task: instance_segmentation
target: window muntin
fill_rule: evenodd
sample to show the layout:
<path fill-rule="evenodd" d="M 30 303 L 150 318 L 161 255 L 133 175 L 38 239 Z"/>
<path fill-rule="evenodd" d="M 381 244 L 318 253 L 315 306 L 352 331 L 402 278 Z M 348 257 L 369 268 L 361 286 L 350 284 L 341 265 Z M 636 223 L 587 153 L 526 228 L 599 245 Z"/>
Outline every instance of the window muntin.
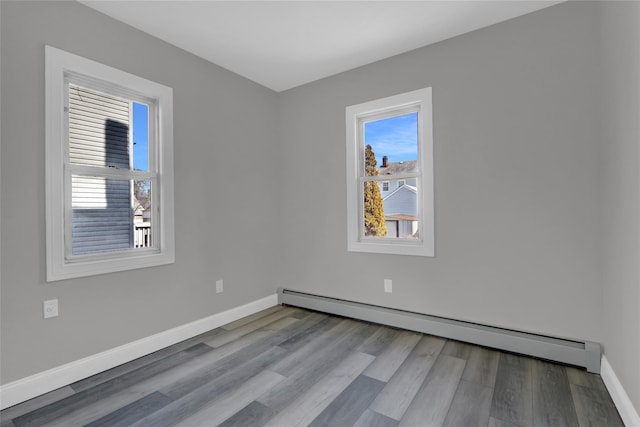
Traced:
<path fill-rule="evenodd" d="M 81 57 L 46 46 L 46 90 L 47 242 L 47 277 L 48 281 L 171 263 L 174 259 L 173 232 L 173 157 L 172 93 L 170 88 Z"/>
<path fill-rule="evenodd" d="M 431 111 L 431 90 L 429 88 L 348 107 L 346 111 L 347 128 L 348 182 L 348 245 L 350 251 L 360 251 L 432 256 L 434 239 L 433 232 L 433 175 Z"/>

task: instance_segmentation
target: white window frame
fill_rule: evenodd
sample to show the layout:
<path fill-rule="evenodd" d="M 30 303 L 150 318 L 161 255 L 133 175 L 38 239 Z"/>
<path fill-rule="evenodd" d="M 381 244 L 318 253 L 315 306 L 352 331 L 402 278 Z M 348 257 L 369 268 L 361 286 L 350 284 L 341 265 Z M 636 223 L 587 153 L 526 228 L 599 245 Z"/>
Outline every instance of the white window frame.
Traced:
<path fill-rule="evenodd" d="M 432 89 L 430 87 L 346 107 L 346 147 L 347 169 L 347 223 L 348 251 L 421 256 L 434 256 L 435 252 L 434 168 L 433 155 L 432 96 Z M 414 111 L 418 111 L 418 171 L 410 176 L 417 181 L 420 234 L 418 239 L 407 239 L 372 237 L 364 236 L 363 194 L 364 182 L 368 179 L 364 177 L 364 147 L 362 123 L 368 119 L 376 120 Z M 399 174 L 397 178 L 404 178 Z"/>
<path fill-rule="evenodd" d="M 171 88 L 114 68 L 50 46 L 45 46 L 45 106 L 46 222 L 47 282 L 169 264 L 175 262 L 174 233 L 173 158 L 173 92 Z M 149 158 L 154 162 L 155 176 L 152 184 L 154 191 L 154 248 L 122 250 L 81 255 L 70 255 L 70 222 L 68 214 L 71 208 L 70 189 L 70 168 L 68 164 L 68 114 L 67 108 L 68 83 L 70 75 L 75 83 L 84 79 L 90 83 L 89 88 L 96 89 L 96 85 L 111 94 L 134 100 L 152 100 L 156 106 L 156 115 L 149 120 L 149 151 L 155 145 L 155 158 Z M 139 172 L 114 170 L 112 178 L 129 178 Z M 75 166 L 73 170 L 87 169 L 86 173 L 91 173 L 91 167 Z M 145 179 L 145 173 L 139 173 L 141 179 Z"/>

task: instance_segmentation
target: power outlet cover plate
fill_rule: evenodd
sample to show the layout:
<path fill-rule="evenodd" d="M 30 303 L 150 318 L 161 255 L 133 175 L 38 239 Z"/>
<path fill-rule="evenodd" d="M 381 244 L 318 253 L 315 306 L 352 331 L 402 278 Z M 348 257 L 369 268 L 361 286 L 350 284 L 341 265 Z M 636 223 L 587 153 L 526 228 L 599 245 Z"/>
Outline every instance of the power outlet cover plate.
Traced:
<path fill-rule="evenodd" d="M 49 318 L 56 317 L 59 315 L 58 308 L 58 301 L 59 300 L 56 299 L 52 300 L 48 300 L 43 302 L 43 315 L 45 319 Z"/>

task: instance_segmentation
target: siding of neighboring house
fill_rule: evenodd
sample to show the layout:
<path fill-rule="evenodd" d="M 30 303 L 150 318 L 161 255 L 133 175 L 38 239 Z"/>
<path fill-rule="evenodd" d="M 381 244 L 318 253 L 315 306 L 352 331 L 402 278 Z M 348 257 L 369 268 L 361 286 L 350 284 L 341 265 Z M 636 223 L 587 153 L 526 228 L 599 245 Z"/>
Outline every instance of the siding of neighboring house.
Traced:
<path fill-rule="evenodd" d="M 387 196 L 383 198 L 383 203 L 388 237 L 394 237 L 405 238 L 413 236 L 418 230 L 419 227 L 417 217 L 418 213 L 417 204 L 417 188 L 406 184 L 390 192 Z"/>
<path fill-rule="evenodd" d="M 69 93 L 69 156 L 71 162 L 84 165 L 129 169 L 129 145 L 130 101 L 70 84 Z M 130 248 L 133 239 L 131 196 L 131 184 L 129 180 L 120 180 L 73 175 L 72 180 L 72 254 L 79 254 Z"/>
<path fill-rule="evenodd" d="M 386 181 L 380 181 L 379 184 L 381 195 L 383 198 L 387 196 L 392 193 L 400 187 L 401 187 L 399 180 L 391 180 L 387 181 L 388 185 L 388 190 L 385 190 L 383 184 Z M 405 185 L 416 186 L 416 178 L 410 178 L 410 179 L 401 180 L 405 182 Z"/>
<path fill-rule="evenodd" d="M 418 216 L 417 207 L 417 191 L 416 187 L 409 185 L 404 185 L 383 198 L 383 203 L 385 215 L 398 214 L 402 214 L 412 216 Z"/>

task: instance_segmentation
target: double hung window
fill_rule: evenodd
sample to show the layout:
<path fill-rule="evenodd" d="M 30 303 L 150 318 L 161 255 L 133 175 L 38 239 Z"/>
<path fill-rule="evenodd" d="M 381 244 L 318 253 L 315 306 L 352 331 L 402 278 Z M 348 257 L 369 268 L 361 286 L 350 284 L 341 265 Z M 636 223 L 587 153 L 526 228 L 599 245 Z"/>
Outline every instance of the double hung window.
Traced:
<path fill-rule="evenodd" d="M 171 263 L 174 259 L 173 238 L 173 193 L 172 90 L 162 85 L 78 56 L 46 46 L 46 76 L 47 256 L 47 280 L 57 280 Z"/>
<path fill-rule="evenodd" d="M 349 251 L 355 251 L 430 256 L 434 255 L 434 207 L 432 118 L 431 87 L 411 92 L 347 107 L 346 112 L 347 174 L 348 247 Z"/>

